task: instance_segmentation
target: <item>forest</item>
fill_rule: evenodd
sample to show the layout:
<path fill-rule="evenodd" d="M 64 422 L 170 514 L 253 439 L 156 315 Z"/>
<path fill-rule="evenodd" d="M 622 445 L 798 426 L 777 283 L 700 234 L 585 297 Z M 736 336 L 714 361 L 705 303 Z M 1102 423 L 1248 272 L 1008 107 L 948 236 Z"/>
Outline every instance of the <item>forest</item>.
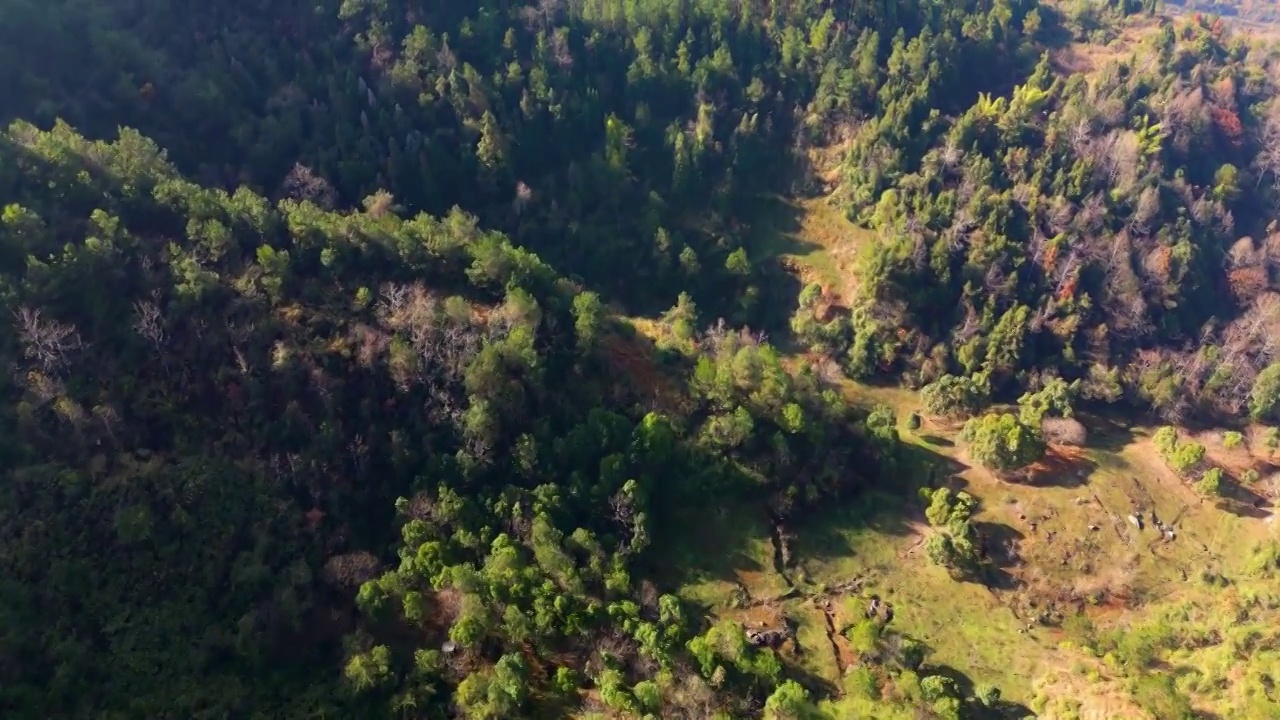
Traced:
<path fill-rule="evenodd" d="M 835 507 L 869 507 L 889 495 L 920 519 L 923 553 L 953 585 L 995 584 L 994 535 L 974 494 L 950 488 L 916 439 L 945 427 L 970 462 L 1011 485 L 1085 438 L 1081 417 L 1112 417 L 1150 425 L 1162 470 L 1221 507 L 1266 507 L 1280 495 L 1266 464 L 1238 473 L 1186 428 L 1226 426 L 1225 447 L 1280 448 L 1280 46 L 1235 32 L 1212 14 L 1165 16 L 1158 0 L 309 0 L 0 0 L 0 362 L 0 708 L 11 718 L 956 718 L 1072 717 L 1052 709 L 1071 692 L 1042 692 L 1037 705 L 930 659 L 932 640 L 908 633 L 880 596 L 802 578 L 788 539 Z M 849 597 L 851 622 L 826 621 L 841 673 L 832 680 L 807 671 L 797 637 L 735 621 L 690 597 L 681 558 L 701 509 L 748 507 L 768 525 L 783 601 Z M 1209 715 L 1214 688 L 1179 685 L 1156 669 L 1175 644 L 1142 646 L 1088 625 L 1083 614 L 1051 620 L 1119 678 L 1150 718 L 1273 717 L 1280 705 L 1280 640 L 1272 628 L 1237 644 L 1251 659 L 1241 696 Z M 775 199 L 821 200 L 864 238 L 836 284 L 795 271 L 761 240 L 762 209 Z M 1275 540 L 1247 559 L 1260 583 L 1280 572 Z M 849 388 L 894 388 L 916 404 L 860 403 Z M 1248 607 L 1275 610 L 1280 597 L 1262 588 Z"/>

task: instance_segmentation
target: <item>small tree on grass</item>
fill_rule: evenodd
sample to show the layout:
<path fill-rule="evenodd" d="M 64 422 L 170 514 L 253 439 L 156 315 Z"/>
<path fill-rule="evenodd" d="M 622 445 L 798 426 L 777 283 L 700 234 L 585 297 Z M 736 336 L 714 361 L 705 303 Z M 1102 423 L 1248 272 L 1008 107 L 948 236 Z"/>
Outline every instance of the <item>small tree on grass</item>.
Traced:
<path fill-rule="evenodd" d="M 1219 468 L 1215 467 L 1209 469 L 1203 474 L 1202 478 L 1197 487 L 1204 494 L 1208 496 L 1217 496 L 1222 494 L 1223 486 L 1223 471 Z"/>
<path fill-rule="evenodd" d="M 990 413 L 980 418 L 974 418 L 967 422 L 962 432 L 961 438 L 969 444 L 969 451 L 974 460 L 988 468 L 1000 472 L 1006 472 L 1027 466 L 1043 456 L 1046 446 L 1038 431 L 1026 425 L 1013 415 Z"/>
<path fill-rule="evenodd" d="M 922 490 L 931 503 L 925 513 L 929 522 L 937 531 L 928 538 L 926 545 L 926 553 L 933 563 L 946 567 L 954 573 L 963 576 L 976 574 L 981 569 L 981 555 L 978 548 L 979 535 L 971 520 L 977 506 L 976 500 L 967 493 L 961 492 L 954 495 L 946 487 L 931 491 Z"/>
<path fill-rule="evenodd" d="M 1068 384 L 1063 378 L 1054 377 L 1046 381 L 1042 389 L 1034 393 L 1027 393 L 1019 398 L 1019 417 L 1022 423 L 1030 427 L 1039 427 L 1042 421 L 1048 418 L 1071 418 L 1073 414 L 1073 404 L 1081 386 L 1080 380 Z"/>
<path fill-rule="evenodd" d="M 959 417 L 972 415 L 990 402 L 990 390 L 989 381 L 985 373 L 972 376 L 956 376 L 948 374 L 921 388 L 921 397 L 927 412 L 936 417 Z"/>
<path fill-rule="evenodd" d="M 1235 431 L 1228 431 L 1223 433 L 1222 440 L 1224 448 L 1229 449 L 1234 449 L 1242 445 L 1244 439 L 1242 433 Z"/>
<path fill-rule="evenodd" d="M 764 709 L 764 717 L 768 720 L 805 720 L 818 717 L 817 709 L 810 700 L 808 691 L 793 680 L 787 680 L 780 685 L 766 701 Z"/>
<path fill-rule="evenodd" d="M 1275 415 L 1277 408 L 1280 408 L 1280 362 L 1266 367 L 1257 377 L 1250 393 L 1249 406 L 1250 412 L 1253 418 L 1259 420 L 1265 420 Z"/>
<path fill-rule="evenodd" d="M 1197 468 L 1203 463 L 1206 453 L 1206 449 L 1202 444 L 1195 442 L 1181 442 L 1174 428 L 1166 426 L 1159 429 L 1153 437 L 1153 442 L 1157 450 L 1170 466 L 1178 473 L 1185 476 Z"/>

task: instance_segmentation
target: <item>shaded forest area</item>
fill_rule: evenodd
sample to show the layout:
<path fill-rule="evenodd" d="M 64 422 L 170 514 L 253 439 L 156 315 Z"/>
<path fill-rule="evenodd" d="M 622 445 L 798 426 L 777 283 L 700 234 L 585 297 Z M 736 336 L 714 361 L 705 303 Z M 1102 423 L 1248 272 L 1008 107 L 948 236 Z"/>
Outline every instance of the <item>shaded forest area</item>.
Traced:
<path fill-rule="evenodd" d="M 279 1 L 13 0 L 0 7 L 0 70 L 9 129 L 0 138 L 0 356 L 0 460 L 0 704 L 12 717 L 561 717 L 578 713 L 666 717 L 836 717 L 874 707 L 885 717 L 1005 713 L 997 691 L 968 692 L 938 674 L 909 685 L 925 659 L 920 645 L 887 632 L 870 643 L 858 690 L 815 688 L 734 624 L 711 624 L 672 594 L 651 539 L 670 530 L 679 509 L 739 497 L 784 520 L 894 478 L 903 455 L 891 411 L 856 412 L 832 386 L 838 376 L 898 375 L 914 386 L 962 377 L 998 398 L 1045 387 L 1055 374 L 1083 381 L 1087 399 L 1153 410 L 1174 420 L 1212 413 L 1272 419 L 1280 408 L 1278 239 L 1268 225 L 1280 176 L 1272 58 L 1207 19 L 1160 27 L 1131 58 L 1094 76 L 1054 74 L 1047 50 L 1154 6 L 1127 1 L 1048 8 L 1027 0 L 803 0 Z M 766 195 L 812 191 L 811 148 L 842 152 L 834 198 L 881 239 L 859 260 L 859 296 L 830 313 L 815 313 L 822 287 L 782 298 L 779 267 L 753 260 L 739 217 Z M 797 369 L 758 331 L 780 303 L 793 310 L 792 339 L 826 359 Z M 623 314 L 657 315 L 654 334 L 639 333 Z M 853 704 L 815 704 L 823 692 Z"/>

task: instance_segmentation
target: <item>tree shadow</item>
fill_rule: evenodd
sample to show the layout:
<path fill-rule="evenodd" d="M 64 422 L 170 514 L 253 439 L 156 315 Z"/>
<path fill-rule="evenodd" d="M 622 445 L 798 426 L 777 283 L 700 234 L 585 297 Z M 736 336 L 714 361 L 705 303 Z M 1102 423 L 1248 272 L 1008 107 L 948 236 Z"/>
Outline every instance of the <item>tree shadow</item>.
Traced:
<path fill-rule="evenodd" d="M 674 531 L 655 536 L 653 551 L 644 555 L 653 565 L 649 576 L 666 580 L 674 587 L 697 582 L 720 581 L 740 585 L 739 573 L 763 573 L 770 568 L 747 552 L 750 544 L 770 537 L 763 515 L 751 501 L 730 501 L 711 506 L 683 507 L 672 512 L 663 522 Z"/>
<path fill-rule="evenodd" d="M 801 666 L 798 662 L 787 662 L 785 668 L 785 675 L 798 683 L 811 693 L 812 697 L 830 697 L 838 692 L 836 685 L 829 680 Z M 805 652 L 822 652 L 822 649 L 812 650 L 806 648 Z"/>
<path fill-rule="evenodd" d="M 1087 448 L 1114 453 L 1122 450 L 1137 439 L 1131 422 L 1121 419 L 1102 414 L 1090 413 L 1080 413 L 1076 415 L 1088 430 Z"/>
<path fill-rule="evenodd" d="M 803 529 L 793 540 L 793 557 L 803 560 L 823 563 L 842 558 L 856 557 L 859 551 L 856 540 L 856 531 L 866 531 L 898 538 L 910 536 L 912 529 L 910 521 L 911 509 L 908 497 L 896 493 L 873 490 L 858 494 L 848 502 L 809 512 L 791 520 L 790 526 Z"/>
<path fill-rule="evenodd" d="M 1047 487 L 1076 488 L 1087 484 L 1088 479 L 1097 467 L 1097 463 L 1088 457 L 1082 448 L 1063 446 L 1051 446 L 1044 457 L 1022 472 L 1023 484 L 1034 487 Z"/>
<path fill-rule="evenodd" d="M 984 555 L 994 568 L 1004 568 L 1015 567 L 1021 563 L 1021 558 L 1016 551 L 1017 544 L 1021 542 L 1025 537 L 1023 533 L 1012 526 L 1002 523 L 982 521 L 972 523 L 983 540 Z"/>
<path fill-rule="evenodd" d="M 904 442 L 899 448 L 899 455 L 908 477 L 918 481 L 902 489 L 913 496 L 921 488 L 933 488 L 946 486 L 954 490 L 962 489 L 967 482 L 957 476 L 969 468 L 964 464 L 951 457 L 919 445 Z M 941 446 L 948 441 L 939 437 L 937 443 L 922 437 L 931 443 Z"/>
<path fill-rule="evenodd" d="M 950 665 L 926 663 L 919 669 L 919 674 L 922 678 L 926 676 L 938 676 L 945 677 L 953 681 L 961 697 L 963 708 L 962 716 L 978 720 L 1003 720 L 1007 718 L 1021 718 L 1033 716 L 1031 708 L 1018 703 L 1001 699 L 987 706 L 976 697 L 977 687 L 968 675 Z"/>
<path fill-rule="evenodd" d="M 954 441 L 932 434 L 919 435 L 921 440 L 933 446 L 949 448 L 954 447 L 955 445 Z"/>
<path fill-rule="evenodd" d="M 1264 519 L 1273 515 L 1270 502 L 1257 492 L 1242 484 L 1236 478 L 1225 478 L 1222 482 L 1221 497 L 1216 500 L 1215 504 L 1219 509 L 1241 517 L 1247 517 L 1257 519 Z"/>
<path fill-rule="evenodd" d="M 784 338 L 790 338 L 790 320 L 798 308 L 802 282 L 785 257 L 791 255 L 803 256 L 821 249 L 819 244 L 800 238 L 802 209 L 784 198 L 776 195 L 760 195 L 749 207 L 741 209 L 738 217 L 743 235 L 743 243 L 760 277 L 760 282 L 756 286 L 760 292 L 756 320 L 767 333 Z"/>

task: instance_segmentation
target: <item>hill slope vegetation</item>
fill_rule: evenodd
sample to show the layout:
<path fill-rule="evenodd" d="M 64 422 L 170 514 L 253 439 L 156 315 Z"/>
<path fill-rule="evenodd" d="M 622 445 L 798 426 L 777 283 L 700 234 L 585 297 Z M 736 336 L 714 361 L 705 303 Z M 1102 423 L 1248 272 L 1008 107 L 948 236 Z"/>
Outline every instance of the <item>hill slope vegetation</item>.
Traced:
<path fill-rule="evenodd" d="M 1268 454 L 1280 412 L 1280 237 L 1273 225 L 1280 171 L 1275 52 L 1210 18 L 1156 19 L 1154 3 L 609 0 L 104 2 L 15 0 L 0 8 L 0 120 L 0 360 L 0 704 L 12 717 L 1015 717 L 1099 711 L 1136 717 L 1265 717 L 1276 708 Z M 1124 516 L 1153 518 L 1190 497 L 1210 504 L 1154 528 L 1182 539 L 1140 558 Z M 1123 542 L 1072 540 L 1066 557 L 1029 539 L 1032 507 L 1086 539 L 1112 529 Z M 1117 442 L 1098 418 L 1142 415 L 1171 426 Z M 1036 482 L 1092 484 L 1097 514 Z M 1177 429 L 1190 420 L 1233 425 L 1218 441 Z M 1151 604 L 1160 587 L 1191 577 L 1204 586 Z M 1026 636 L 1025 620 L 1070 646 Z M 1130 467 L 1139 495 L 1115 492 Z M 870 388 L 852 381 L 899 381 L 909 389 Z M 1212 619 L 1225 607 L 1240 621 L 1234 629 Z M 1208 529 L 1257 543 L 1252 553 Z M 1023 653 L 1003 669 L 990 652 Z M 1241 680 L 1226 668 L 1247 654 Z"/>

